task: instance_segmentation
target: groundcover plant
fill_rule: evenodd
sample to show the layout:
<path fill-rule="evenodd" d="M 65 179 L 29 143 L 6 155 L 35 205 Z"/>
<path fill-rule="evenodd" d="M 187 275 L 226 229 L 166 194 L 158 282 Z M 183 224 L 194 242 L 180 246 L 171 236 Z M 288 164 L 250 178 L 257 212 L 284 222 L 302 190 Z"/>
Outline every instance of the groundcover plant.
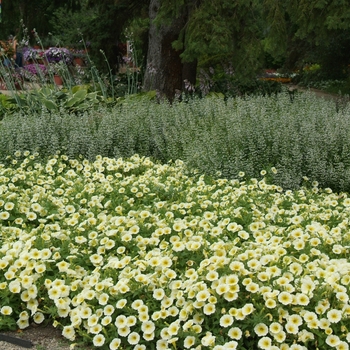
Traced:
<path fill-rule="evenodd" d="M 71 159 L 61 154 L 43 162 L 33 154 L 17 152 L 9 161 L 11 166 L 0 165 L 0 221 L 1 237 L 0 260 L 0 329 L 25 328 L 31 323 L 53 322 L 73 344 L 82 341 L 103 349 L 324 349 L 347 349 L 350 341 L 349 320 L 350 264 L 348 260 L 350 240 L 349 230 L 350 196 L 345 193 L 337 194 L 328 189 L 319 189 L 316 182 L 296 191 L 288 191 L 269 183 L 265 178 L 272 169 L 262 171 L 260 179 L 245 179 L 243 173 L 237 174 L 237 180 L 214 179 L 188 171 L 181 161 L 165 164 L 155 164 L 149 159 L 136 155 L 128 159 L 97 158 L 93 162 L 83 159 Z"/>

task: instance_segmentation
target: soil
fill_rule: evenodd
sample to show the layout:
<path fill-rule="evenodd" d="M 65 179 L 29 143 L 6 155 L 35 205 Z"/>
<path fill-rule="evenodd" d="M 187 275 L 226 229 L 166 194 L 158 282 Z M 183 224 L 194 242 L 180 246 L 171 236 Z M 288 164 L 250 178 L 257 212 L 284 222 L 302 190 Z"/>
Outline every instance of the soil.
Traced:
<path fill-rule="evenodd" d="M 33 324 L 29 327 L 21 331 L 0 331 L 0 335 L 5 335 L 13 337 L 19 339 L 23 339 L 31 342 L 33 345 L 28 349 L 37 350 L 71 350 L 70 346 L 71 342 L 70 342 L 65 338 L 61 335 L 61 330 L 57 329 L 50 325 L 46 326 Z M 0 350 L 23 350 L 26 348 L 21 346 L 12 344 L 6 341 L 0 341 Z M 92 350 L 92 347 L 84 346 L 76 346 L 73 350 Z"/>

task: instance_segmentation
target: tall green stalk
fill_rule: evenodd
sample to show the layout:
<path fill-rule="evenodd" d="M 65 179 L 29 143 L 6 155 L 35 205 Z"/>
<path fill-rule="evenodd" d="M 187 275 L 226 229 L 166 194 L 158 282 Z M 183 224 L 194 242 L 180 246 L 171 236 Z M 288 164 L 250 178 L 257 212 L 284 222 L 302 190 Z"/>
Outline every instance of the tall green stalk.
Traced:
<path fill-rule="evenodd" d="M 104 51 L 102 50 L 100 50 L 100 51 L 104 57 L 106 63 L 108 67 L 108 74 L 110 82 L 111 88 L 112 97 L 114 100 L 115 94 L 115 93 L 113 81 L 113 77 L 112 70 L 109 63 Z"/>

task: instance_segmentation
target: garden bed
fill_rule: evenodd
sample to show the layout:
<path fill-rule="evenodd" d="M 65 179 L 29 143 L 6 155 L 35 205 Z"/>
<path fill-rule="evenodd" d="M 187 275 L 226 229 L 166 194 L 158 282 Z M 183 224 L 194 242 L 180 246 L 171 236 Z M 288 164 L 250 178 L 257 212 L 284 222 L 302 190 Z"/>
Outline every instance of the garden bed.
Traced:
<path fill-rule="evenodd" d="M 339 194 L 319 189 L 316 183 L 296 191 L 288 191 L 267 182 L 264 177 L 277 169 L 262 171 L 260 179 L 245 179 L 242 172 L 236 180 L 214 179 L 189 172 L 181 161 L 170 164 L 155 164 L 150 159 L 137 156 L 124 160 L 98 157 L 94 162 L 57 156 L 40 163 L 34 155 L 17 153 L 10 167 L 1 167 L 2 198 L 0 215 L 2 238 L 0 253 L 2 315 L 0 328 L 15 327 L 26 329 L 32 321 L 39 324 L 46 320 L 63 330 L 63 335 L 72 342 L 83 341 L 102 349 L 133 348 L 140 349 L 165 349 L 175 345 L 179 349 L 198 347 L 217 350 L 255 348 L 267 349 L 276 346 L 280 349 L 326 349 L 330 346 L 346 349 L 350 334 L 347 330 L 350 314 L 349 298 L 350 266 L 348 259 L 350 240 L 348 225 L 350 199 L 346 193 Z"/>

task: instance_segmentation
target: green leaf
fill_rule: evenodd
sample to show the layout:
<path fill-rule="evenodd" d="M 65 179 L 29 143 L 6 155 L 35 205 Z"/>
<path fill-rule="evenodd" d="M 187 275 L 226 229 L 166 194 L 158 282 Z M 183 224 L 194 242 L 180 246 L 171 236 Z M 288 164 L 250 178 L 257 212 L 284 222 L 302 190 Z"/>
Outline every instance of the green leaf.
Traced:
<path fill-rule="evenodd" d="M 42 102 L 48 110 L 57 110 L 58 108 L 58 106 L 52 101 L 44 98 L 43 97 Z"/>
<path fill-rule="evenodd" d="M 72 98 L 68 99 L 66 103 L 65 102 L 65 107 L 72 107 L 80 103 L 85 99 L 87 95 L 87 91 L 85 90 L 78 90 L 73 96 Z"/>
<path fill-rule="evenodd" d="M 87 90 L 83 89 L 85 90 L 78 90 L 73 96 L 76 98 L 82 99 L 86 97 L 87 93 Z"/>

